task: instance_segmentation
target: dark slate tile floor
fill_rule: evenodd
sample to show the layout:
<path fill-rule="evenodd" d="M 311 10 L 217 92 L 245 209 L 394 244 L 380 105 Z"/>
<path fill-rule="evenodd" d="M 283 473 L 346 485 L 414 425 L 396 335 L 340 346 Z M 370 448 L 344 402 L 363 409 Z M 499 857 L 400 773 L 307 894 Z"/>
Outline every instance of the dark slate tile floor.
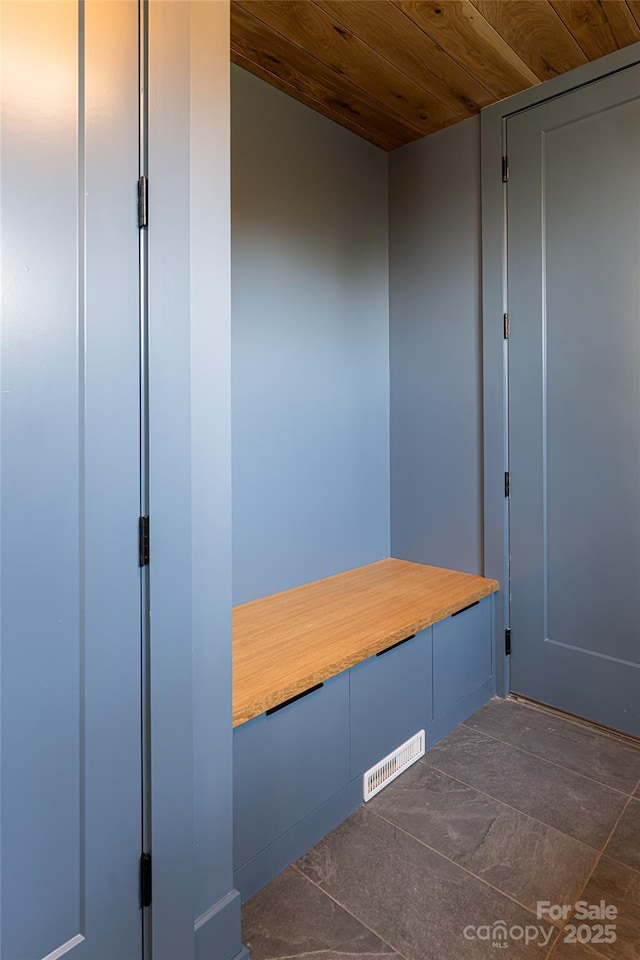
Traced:
<path fill-rule="evenodd" d="M 640 779 L 640 749 L 624 740 L 604 735 L 594 735 L 593 729 L 580 723 L 566 720 L 546 711 L 538 710 L 517 702 L 493 699 L 467 721 L 465 725 L 570 770 L 628 794 L 633 792 Z"/>
<path fill-rule="evenodd" d="M 258 895 L 246 904 L 243 911 L 243 925 L 251 945 L 251 959 L 260 957 L 278 960 L 294 957 L 330 957 L 336 960 L 354 956 L 374 960 L 393 960 L 400 957 L 394 950 L 316 886 L 308 881 L 291 866 Z"/>
<path fill-rule="evenodd" d="M 607 849 L 608 855 L 640 872 L 640 800 L 632 799 L 623 814 L 609 842 Z"/>
<path fill-rule="evenodd" d="M 254 960 L 477 960 L 500 955 L 499 945 L 512 960 L 535 957 L 544 960 L 640 960 L 640 745 L 516 701 L 493 700 L 427 753 L 424 758 L 355 813 L 243 907 L 243 938 Z M 578 902 L 617 908 L 614 929 L 605 928 L 612 921 L 580 918 Z M 538 900 L 568 907 L 565 920 L 536 915 Z"/>
<path fill-rule="evenodd" d="M 627 802 L 626 795 L 584 775 L 576 773 L 531 753 L 496 740 L 462 724 L 428 753 L 427 762 L 442 772 L 460 780 L 534 818 L 596 849 L 601 849 Z"/>

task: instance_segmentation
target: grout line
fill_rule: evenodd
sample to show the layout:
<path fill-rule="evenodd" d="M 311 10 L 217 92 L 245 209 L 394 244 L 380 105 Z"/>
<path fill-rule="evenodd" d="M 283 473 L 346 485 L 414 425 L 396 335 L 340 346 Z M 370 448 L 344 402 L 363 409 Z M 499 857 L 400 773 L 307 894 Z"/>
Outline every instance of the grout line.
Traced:
<path fill-rule="evenodd" d="M 426 755 L 418 761 L 423 763 L 440 774 L 446 776 L 455 781 L 498 803 L 535 822 L 542 825 L 579 844 L 595 853 L 599 853 L 599 848 L 590 844 L 585 841 L 565 832 L 559 828 L 528 813 L 503 800 L 496 797 L 486 791 L 480 789 L 471 783 L 444 771 L 425 760 Z M 627 801 L 633 797 L 627 797 Z"/>
<path fill-rule="evenodd" d="M 382 821 L 447 862 L 458 868 L 471 877 L 530 914 L 537 918 L 535 911 L 512 895 L 501 889 L 419 838 L 403 827 L 369 807 L 369 812 Z M 576 896 L 574 902 L 581 899 L 621 820 L 632 801 L 633 797 L 629 796 L 600 850 L 583 843 L 572 837 L 568 837 L 596 854 L 594 862 Z M 370 926 L 318 883 L 307 875 L 294 863 L 292 867 L 300 875 L 377 937 L 399 956 L 401 960 L 405 960 L 399 949 L 381 935 L 377 930 Z M 545 960 L 550 960 L 568 921 L 557 922 L 546 920 L 557 932 L 550 945 L 549 951 L 545 956 Z M 481 791 L 476 791 L 526 817 L 564 836 L 568 836 L 555 828 L 536 819 Z M 607 960 L 611 960 L 602 954 L 589 945 L 595 956 Z M 452 777 L 452 779 L 474 789 L 474 787 Z M 632 870 L 635 868 L 622 864 Z"/>
<path fill-rule="evenodd" d="M 468 729 L 485 737 L 508 746 L 517 751 L 537 758 L 550 765 L 568 771 L 624 797 L 625 802 L 601 848 L 594 847 L 548 823 L 537 818 L 500 799 L 470 783 L 441 770 L 428 760 L 428 751 L 420 762 L 439 773 L 514 812 L 577 843 L 594 854 L 595 858 L 574 902 L 582 898 L 602 858 L 607 855 L 606 850 L 623 817 L 634 799 L 640 803 L 640 797 L 636 792 L 640 787 L 640 778 L 631 794 L 624 792 L 539 755 L 465 724 Z M 443 860 L 450 863 L 497 894 L 535 917 L 535 910 L 429 844 L 417 837 L 408 830 L 369 807 L 370 813 L 430 851 Z M 407 960 L 397 947 L 350 909 L 293 863 L 290 867 L 377 938 L 398 956 L 399 960 Z M 544 921 L 556 931 L 544 960 L 550 960 L 572 915 L 565 921 Z M 589 943 L 588 948 L 594 957 L 603 960 L 612 960 Z M 609 858 L 635 873 L 639 871 L 614 857 Z M 574 721 L 575 725 L 586 727 Z"/>
<path fill-rule="evenodd" d="M 366 929 L 373 934 L 394 952 L 402 960 L 407 960 L 404 955 L 400 953 L 399 949 L 388 941 L 376 930 L 367 924 L 359 917 L 333 896 L 318 883 L 307 875 L 296 865 L 297 861 L 291 865 L 296 872 L 315 887 L 329 899 L 336 904 Z"/>
<path fill-rule="evenodd" d="M 600 951 L 589 942 L 588 944 L 580 944 L 587 952 L 588 956 L 594 955 L 594 960 L 613 960 L 610 956 L 608 957 Z M 554 943 L 554 948 L 558 943 L 563 931 L 561 929 Z M 546 960 L 550 960 L 553 950 L 545 959 Z"/>
<path fill-rule="evenodd" d="M 537 918 L 535 910 L 518 900 L 513 896 L 474 873 L 462 864 L 452 859 L 445 854 L 428 844 L 404 828 L 371 809 L 370 812 L 386 823 L 408 836 L 443 859 L 458 867 L 472 877 Z M 581 899 L 596 868 L 605 852 L 607 846 L 628 806 L 632 799 L 630 796 L 616 821 L 601 851 L 588 847 L 597 854 L 594 863 L 587 875 L 586 879 L 576 895 L 574 903 Z M 566 926 L 567 921 L 557 922 L 546 920 L 545 922 L 554 927 L 557 932 L 550 946 L 549 952 L 545 956 L 545 960 L 549 960 Z M 603 960 L 612 960 L 600 953 L 589 943 L 589 948 L 599 957 Z M 616 860 L 623 866 L 627 867 L 633 871 L 633 868 Z"/>
<path fill-rule="evenodd" d="M 464 726 L 471 731 L 497 743 L 510 747 L 511 749 L 535 758 L 540 761 L 556 768 L 563 770 L 606 789 L 626 797 L 633 795 L 621 789 L 609 785 L 570 768 L 560 763 L 556 762 L 524 748 L 516 746 L 508 741 L 503 740 L 499 738 L 469 725 L 465 721 L 459 726 Z"/>
<path fill-rule="evenodd" d="M 576 902 L 582 899 L 588 885 L 594 874 L 597 867 L 605 854 L 606 848 L 614 834 L 632 799 L 630 796 L 627 801 L 610 832 L 602 848 L 599 852 L 595 862 L 584 883 L 576 899 Z M 595 951 L 597 956 L 608 960 L 590 944 L 589 948 Z M 573 915 L 571 915 L 562 925 L 563 931 Z M 621 864 L 623 867 L 628 865 Z"/>
<path fill-rule="evenodd" d="M 597 860 L 582 889 L 580 896 L 583 894 L 586 887 L 602 858 L 605 853 L 606 849 L 622 819 L 632 800 L 630 796 L 627 802 L 620 813 L 599 853 Z"/>
<path fill-rule="evenodd" d="M 495 886 L 484 878 L 479 876 L 463 865 L 425 842 L 394 822 L 388 819 L 370 808 L 369 812 L 385 823 L 402 833 L 484 885 L 533 916 L 537 918 L 535 910 L 520 901 L 510 894 Z M 295 863 L 291 865 L 298 873 L 315 886 L 325 895 L 345 911 L 405 960 L 399 949 L 387 940 L 376 930 L 364 922 L 361 918 L 333 896 L 317 882 L 312 879 L 300 870 Z M 574 900 L 575 903 L 581 898 L 617 827 L 632 799 L 629 797 L 600 851 L 591 847 L 586 848 L 597 854 L 594 863 Z M 545 956 L 545 960 L 550 960 L 554 950 L 558 944 L 567 921 L 557 922 L 547 919 L 546 923 L 555 928 L 556 933 L 550 945 L 549 951 Z M 593 951 L 594 955 L 602 960 L 612 960 L 600 953 L 589 943 L 589 949 Z M 561 831 L 555 831 L 565 836 Z M 532 821 L 536 819 L 529 817 Z"/>
<path fill-rule="evenodd" d="M 407 830 L 371 809 L 371 813 L 390 826 L 409 837 L 444 860 L 450 863 L 503 897 L 522 908 L 529 913 L 536 917 L 535 910 L 518 900 L 512 895 L 495 886 L 484 878 L 479 876 L 463 865 L 452 859 L 412 834 Z M 548 920 L 543 921 L 561 931 L 560 925 L 552 920 Z"/>
<path fill-rule="evenodd" d="M 562 930 L 559 929 L 550 947 L 548 952 L 545 956 L 545 960 L 550 960 L 555 949 L 562 934 Z"/>
<path fill-rule="evenodd" d="M 614 862 L 618 865 L 630 871 L 635 874 L 640 874 L 640 869 L 632 866 L 606 852 L 605 850 L 598 859 L 598 863 L 602 856 L 606 856 L 610 860 Z"/>
<path fill-rule="evenodd" d="M 599 855 L 598 860 L 595 866 L 599 863 L 602 857 L 606 855 L 610 859 L 635 873 L 640 874 L 640 869 L 632 866 L 607 853 L 607 847 L 625 814 L 634 802 L 640 803 L 640 798 L 634 794 L 630 796 L 627 803 L 622 810 L 610 834 Z"/>

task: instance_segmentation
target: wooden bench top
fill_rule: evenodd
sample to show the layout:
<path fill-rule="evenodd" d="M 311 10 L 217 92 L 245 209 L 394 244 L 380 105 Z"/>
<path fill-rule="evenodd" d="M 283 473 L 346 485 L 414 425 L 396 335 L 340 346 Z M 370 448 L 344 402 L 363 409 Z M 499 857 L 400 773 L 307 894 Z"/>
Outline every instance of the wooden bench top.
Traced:
<path fill-rule="evenodd" d="M 394 643 L 431 625 L 498 590 L 498 582 L 482 577 L 397 559 L 387 559 L 234 607 L 233 613 L 233 727 L 237 726 L 292 697 L 370 657 Z"/>

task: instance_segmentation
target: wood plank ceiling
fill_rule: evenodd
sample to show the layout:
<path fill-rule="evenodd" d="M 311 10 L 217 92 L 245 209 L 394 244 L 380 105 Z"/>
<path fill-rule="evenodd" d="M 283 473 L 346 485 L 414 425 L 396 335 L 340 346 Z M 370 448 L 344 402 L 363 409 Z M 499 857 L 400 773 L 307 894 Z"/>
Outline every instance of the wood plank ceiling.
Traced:
<path fill-rule="evenodd" d="M 485 106 L 640 40 L 640 0 L 403 0 L 233 0 L 231 16 L 231 59 L 237 64 L 384 149 L 390 150 L 475 114 Z"/>

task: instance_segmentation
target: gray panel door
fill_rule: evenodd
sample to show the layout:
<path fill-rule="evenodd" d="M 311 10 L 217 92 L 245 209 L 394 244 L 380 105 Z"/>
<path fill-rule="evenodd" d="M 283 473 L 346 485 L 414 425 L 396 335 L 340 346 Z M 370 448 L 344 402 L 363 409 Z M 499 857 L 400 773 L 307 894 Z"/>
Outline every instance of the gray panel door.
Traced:
<path fill-rule="evenodd" d="M 136 2 L 18 2 L 1 3 L 1 309 L 0 426 L 1 884 L 1 960 L 39 960 L 66 956 L 96 960 L 136 960 L 141 954 L 138 860 L 141 850 L 141 608 L 136 536 L 140 496 L 138 278 L 138 236 L 135 207 L 138 155 L 138 14 Z"/>
<path fill-rule="evenodd" d="M 507 130 L 510 176 L 508 187 L 508 295 L 511 329 L 509 345 L 511 502 L 510 507 L 512 652 L 511 690 L 596 721 L 640 736 L 640 68 L 634 67 L 509 119 Z"/>

